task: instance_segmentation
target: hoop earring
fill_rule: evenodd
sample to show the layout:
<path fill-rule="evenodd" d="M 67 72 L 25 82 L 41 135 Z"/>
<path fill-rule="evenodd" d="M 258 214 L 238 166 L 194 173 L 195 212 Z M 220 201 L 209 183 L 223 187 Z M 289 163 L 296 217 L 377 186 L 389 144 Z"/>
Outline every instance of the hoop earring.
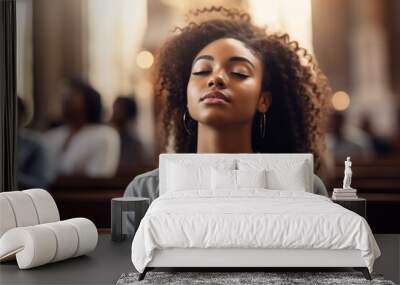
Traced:
<path fill-rule="evenodd" d="M 264 138 L 265 137 L 266 129 L 266 112 L 262 113 L 262 116 L 260 120 L 260 134 L 261 138 Z"/>
<path fill-rule="evenodd" d="M 184 113 L 182 118 L 184 127 L 188 135 L 192 135 L 192 133 L 188 127 L 186 123 L 186 115 L 188 112 L 187 108 Z"/>

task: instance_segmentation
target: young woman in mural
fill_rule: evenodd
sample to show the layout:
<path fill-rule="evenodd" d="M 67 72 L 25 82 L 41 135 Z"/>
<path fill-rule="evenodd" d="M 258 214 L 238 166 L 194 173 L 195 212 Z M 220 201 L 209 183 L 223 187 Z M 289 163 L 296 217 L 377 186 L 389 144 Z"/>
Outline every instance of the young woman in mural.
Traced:
<path fill-rule="evenodd" d="M 250 16 L 246 13 L 221 7 L 212 7 L 194 11 L 189 14 L 193 19 L 208 18 L 202 21 L 192 21 L 183 28 L 177 28 L 178 33 L 168 39 L 159 52 L 156 63 L 155 90 L 157 97 L 161 99 L 164 107 L 163 120 L 166 138 L 172 138 L 173 148 L 177 153 L 314 153 L 316 172 L 320 174 L 324 167 L 324 145 L 323 118 L 330 90 L 325 77 L 319 69 L 312 56 L 295 41 L 291 41 L 288 35 L 271 33 L 252 24 Z M 154 198 L 158 196 L 158 169 L 137 176 L 126 189 L 125 196 L 138 196 Z M 326 195 L 326 190 L 319 178 L 315 175 L 314 188 L 316 193 Z"/>

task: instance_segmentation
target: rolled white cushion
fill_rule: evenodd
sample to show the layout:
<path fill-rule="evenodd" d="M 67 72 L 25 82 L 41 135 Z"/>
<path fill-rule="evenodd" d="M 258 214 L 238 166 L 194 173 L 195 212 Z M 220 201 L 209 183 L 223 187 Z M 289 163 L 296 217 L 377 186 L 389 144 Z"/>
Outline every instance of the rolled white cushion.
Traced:
<path fill-rule="evenodd" d="M 6 232 L 10 229 L 17 227 L 15 218 L 12 207 L 11 206 L 9 201 L 4 196 L 0 195 L 0 237 Z"/>
<path fill-rule="evenodd" d="M 85 254 L 95 249 L 97 245 L 98 239 L 98 234 L 97 229 L 93 222 L 87 219 L 83 218 L 72 218 L 74 219 L 65 220 L 64 222 L 68 223 L 74 226 L 78 234 L 78 247 L 74 256 L 74 257 Z"/>
<path fill-rule="evenodd" d="M 43 226 L 48 228 L 53 231 L 56 237 L 57 249 L 54 257 L 50 262 L 55 262 L 73 257 L 78 249 L 78 245 L 79 239 L 78 234 L 71 224 L 64 221 L 58 222 L 43 224 Z"/>
<path fill-rule="evenodd" d="M 14 228 L 5 233 L 0 240 L 0 261 L 7 260 L 16 255 L 17 262 L 20 269 L 26 269 L 42 265 L 51 262 L 56 253 L 57 246 L 56 237 L 51 229 L 40 225 Z"/>
<path fill-rule="evenodd" d="M 28 226 L 35 225 L 39 223 L 38 216 L 33 202 L 30 196 L 24 192 L 18 191 L 11 191 L 9 192 L 4 192 L 0 194 L 2 196 L 6 198 L 10 203 L 12 209 L 15 216 L 16 224 L 17 227 L 23 227 Z"/>
<path fill-rule="evenodd" d="M 26 269 L 46 264 L 46 263 L 55 262 L 85 254 L 95 249 L 98 239 L 97 229 L 92 222 L 84 218 L 77 218 L 68 220 L 26 227 L 18 227 L 7 231 L 0 239 L 0 261 L 10 260 L 16 257 L 18 265 L 20 269 Z"/>
<path fill-rule="evenodd" d="M 60 219 L 59 211 L 53 198 L 48 192 L 42 189 L 28 189 L 21 192 L 28 194 L 34 203 L 39 220 L 39 224 L 41 224 L 59 221 Z"/>

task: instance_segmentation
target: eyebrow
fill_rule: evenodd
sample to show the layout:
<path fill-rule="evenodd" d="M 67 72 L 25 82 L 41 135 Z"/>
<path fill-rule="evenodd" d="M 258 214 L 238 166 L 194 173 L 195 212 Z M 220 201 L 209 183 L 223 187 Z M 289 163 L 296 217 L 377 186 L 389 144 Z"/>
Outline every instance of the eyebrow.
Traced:
<path fill-rule="evenodd" d="M 249 64 L 254 68 L 255 68 L 254 64 L 249 60 L 246 58 L 238 56 L 234 56 L 230 58 L 229 57 L 229 61 L 238 62 L 245 62 Z M 194 63 L 201 59 L 203 59 L 213 61 L 214 59 L 215 58 L 209 55 L 202 55 L 197 57 L 196 57 L 194 61 L 193 62 L 193 66 L 194 64 Z"/>

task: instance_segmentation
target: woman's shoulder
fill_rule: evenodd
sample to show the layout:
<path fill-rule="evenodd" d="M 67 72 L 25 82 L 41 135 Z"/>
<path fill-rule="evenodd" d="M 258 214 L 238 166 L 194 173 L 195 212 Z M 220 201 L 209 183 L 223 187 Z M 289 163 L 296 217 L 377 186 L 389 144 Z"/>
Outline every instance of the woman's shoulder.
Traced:
<path fill-rule="evenodd" d="M 152 179 L 150 180 L 157 179 L 158 181 L 159 177 L 159 170 L 158 168 L 138 175 L 132 180 L 132 182 L 136 180 L 138 181 L 141 180 Z"/>
<path fill-rule="evenodd" d="M 124 192 L 124 196 L 147 197 L 151 198 L 152 200 L 158 196 L 159 180 L 159 172 L 158 168 L 153 170 L 152 170 L 136 176 L 129 184 Z"/>
<path fill-rule="evenodd" d="M 324 183 L 321 179 L 320 177 L 315 174 L 314 173 L 313 186 L 313 192 L 316 194 L 322 195 L 328 197 L 329 197 L 326 187 Z"/>

